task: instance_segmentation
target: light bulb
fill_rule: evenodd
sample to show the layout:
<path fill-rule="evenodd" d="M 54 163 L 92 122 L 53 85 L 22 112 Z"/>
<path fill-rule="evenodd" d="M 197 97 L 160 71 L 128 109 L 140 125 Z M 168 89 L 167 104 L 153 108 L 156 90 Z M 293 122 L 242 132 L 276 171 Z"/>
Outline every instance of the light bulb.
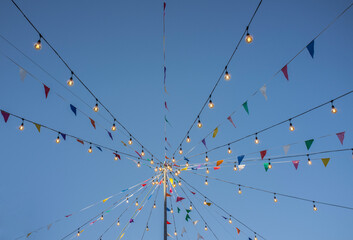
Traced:
<path fill-rule="evenodd" d="M 203 125 L 202 124 L 199 118 L 197 126 L 199 127 L 197 128 L 202 128 Z"/>
<path fill-rule="evenodd" d="M 311 160 L 308 155 L 308 165 L 312 165 L 312 161 Z"/>
<path fill-rule="evenodd" d="M 172 160 L 173 164 L 175 161 L 175 157 L 173 157 Z"/>
<path fill-rule="evenodd" d="M 176 230 L 174 233 L 175 237 L 177 234 Z"/>
<path fill-rule="evenodd" d="M 132 145 L 133 143 L 131 136 L 128 142 L 129 145 Z"/>
<path fill-rule="evenodd" d="M 116 154 L 114 157 L 115 162 L 116 161 L 118 160 L 118 156 Z"/>
<path fill-rule="evenodd" d="M 154 202 L 153 208 L 156 208 L 156 204 Z"/>
<path fill-rule="evenodd" d="M 292 124 L 291 122 L 289 128 L 290 131 L 294 131 L 295 129 L 295 128 Z"/>
<path fill-rule="evenodd" d="M 229 146 L 228 148 L 228 154 L 231 154 L 232 152 L 231 148 Z"/>
<path fill-rule="evenodd" d="M 208 182 L 206 178 L 205 181 L 205 185 L 208 185 Z"/>
<path fill-rule="evenodd" d="M 232 221 L 231 216 L 229 219 L 229 222 L 231 225 Z"/>
<path fill-rule="evenodd" d="M 181 147 L 179 150 L 179 154 L 183 154 L 183 151 Z"/>
<path fill-rule="evenodd" d="M 141 156 L 145 156 L 145 153 L 143 149 L 142 148 L 141 155 Z"/>
<path fill-rule="evenodd" d="M 150 162 L 153 166 L 154 162 L 153 157 Z"/>
<path fill-rule="evenodd" d="M 116 131 L 116 126 L 114 122 L 111 128 L 112 131 Z"/>
<path fill-rule="evenodd" d="M 91 145 L 88 150 L 89 153 L 93 153 L 91 152 L 93 151 Z"/>
<path fill-rule="evenodd" d="M 235 163 L 233 169 L 235 171 L 237 171 L 237 167 Z"/>
<path fill-rule="evenodd" d="M 231 75 L 227 72 L 229 71 L 226 71 L 224 77 L 225 80 L 228 81 L 231 79 Z"/>
<path fill-rule="evenodd" d="M 102 213 L 100 220 L 103 220 L 104 218 Z"/>
<path fill-rule="evenodd" d="M 203 204 L 206 205 L 207 205 L 206 199 L 205 199 Z"/>
<path fill-rule="evenodd" d="M 210 109 L 214 108 L 214 102 L 213 104 L 212 100 L 210 100 L 208 105 Z"/>
<path fill-rule="evenodd" d="M 205 228 L 204 228 L 206 232 L 208 229 L 208 228 L 205 224 Z"/>
<path fill-rule="evenodd" d="M 331 110 L 331 111 L 333 114 L 337 113 L 337 109 L 333 106 L 335 105 L 332 105 Z"/>
<path fill-rule="evenodd" d="M 138 206 L 138 200 L 136 200 L 135 205 L 136 206 Z"/>
<path fill-rule="evenodd" d="M 189 163 L 187 161 L 185 165 L 187 167 L 189 167 Z"/>
<path fill-rule="evenodd" d="M 93 108 L 94 112 L 98 112 L 99 111 L 99 107 L 97 102 L 96 104 Z"/>
<path fill-rule="evenodd" d="M 272 169 L 272 166 L 270 162 L 268 164 L 268 168 L 271 169 Z"/>
<path fill-rule="evenodd" d="M 191 141 L 189 136 L 187 136 L 186 141 L 187 143 L 191 143 L 189 142 Z"/>
<path fill-rule="evenodd" d="M 162 171 L 162 167 L 160 165 L 159 170 L 160 171 Z"/>
<path fill-rule="evenodd" d="M 24 129 L 24 123 L 23 120 L 20 126 L 19 125 L 19 130 L 23 131 Z"/>
<path fill-rule="evenodd" d="M 206 173 L 209 174 L 209 170 L 210 169 L 206 168 Z"/>
<path fill-rule="evenodd" d="M 77 236 L 78 238 L 80 235 L 80 231 L 78 229 Z"/>
<path fill-rule="evenodd" d="M 155 170 L 156 173 L 158 171 L 158 167 L 156 165 Z"/>
<path fill-rule="evenodd" d="M 120 221 L 118 219 L 117 226 L 120 226 Z"/>
<path fill-rule="evenodd" d="M 255 234 L 254 240 L 258 240 L 257 236 Z"/>
<path fill-rule="evenodd" d="M 41 39 L 39 39 L 34 45 L 35 50 L 41 50 L 42 48 Z"/>
<path fill-rule="evenodd" d="M 69 80 L 67 81 L 67 85 L 71 87 L 72 86 L 74 85 L 73 74 L 73 72 L 71 72 L 71 76 Z"/>
<path fill-rule="evenodd" d="M 245 38 L 246 43 L 252 43 L 253 41 L 253 36 L 248 33 L 247 34 Z"/>
<path fill-rule="evenodd" d="M 254 140 L 255 144 L 259 144 L 260 141 L 259 140 L 257 136 L 255 138 L 255 142 Z"/>
<path fill-rule="evenodd" d="M 317 211 L 317 208 L 314 203 L 313 208 L 314 209 L 312 210 Z"/>
<path fill-rule="evenodd" d="M 178 172 L 175 172 L 175 176 L 178 176 Z"/>
<path fill-rule="evenodd" d="M 172 214 L 174 212 L 172 207 L 170 211 Z"/>
<path fill-rule="evenodd" d="M 141 165 L 139 161 L 137 164 L 137 167 L 140 167 Z"/>
<path fill-rule="evenodd" d="M 179 181 L 178 184 L 180 187 L 182 185 L 181 181 Z"/>
<path fill-rule="evenodd" d="M 175 182 L 172 186 L 173 186 L 174 189 L 176 186 Z"/>
<path fill-rule="evenodd" d="M 147 225 L 146 227 L 146 231 L 149 231 L 149 229 Z"/>
<path fill-rule="evenodd" d="M 274 201 L 276 204 L 278 200 L 277 199 L 275 194 L 274 196 Z"/>
<path fill-rule="evenodd" d="M 205 159 L 205 161 L 208 162 L 209 160 L 208 156 L 206 154 Z"/>
<path fill-rule="evenodd" d="M 129 203 L 129 198 L 126 198 L 126 203 Z"/>
<path fill-rule="evenodd" d="M 242 191 L 240 187 L 239 186 L 238 193 L 241 194 L 242 194 Z"/>
<path fill-rule="evenodd" d="M 191 204 L 190 205 L 189 209 L 192 210 L 193 208 Z"/>
<path fill-rule="evenodd" d="M 59 145 L 60 141 L 60 137 L 58 136 L 56 139 L 56 143 L 58 143 Z"/>

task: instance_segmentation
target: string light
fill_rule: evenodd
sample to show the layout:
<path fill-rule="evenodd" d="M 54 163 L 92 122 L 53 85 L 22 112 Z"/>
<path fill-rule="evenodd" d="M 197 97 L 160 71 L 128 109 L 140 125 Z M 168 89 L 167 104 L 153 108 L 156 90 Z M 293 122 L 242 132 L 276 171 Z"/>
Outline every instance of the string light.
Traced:
<path fill-rule="evenodd" d="M 141 167 L 141 165 L 139 161 L 137 164 L 137 167 Z"/>
<path fill-rule="evenodd" d="M 179 179 L 178 185 L 181 186 L 182 184 L 180 180 Z"/>
<path fill-rule="evenodd" d="M 172 207 L 170 211 L 173 215 L 174 212 Z"/>
<path fill-rule="evenodd" d="M 157 172 L 158 171 L 158 167 L 156 166 L 154 171 Z"/>
<path fill-rule="evenodd" d="M 129 145 L 132 145 L 133 143 L 131 135 L 130 134 L 130 138 L 128 142 Z"/>
<path fill-rule="evenodd" d="M 159 170 L 160 171 L 162 171 L 162 167 L 160 165 Z"/>
<path fill-rule="evenodd" d="M 175 157 L 173 156 L 172 161 L 174 164 L 175 160 Z"/>
<path fill-rule="evenodd" d="M 146 229 L 146 231 L 149 231 L 149 228 L 147 224 Z"/>
<path fill-rule="evenodd" d="M 156 203 L 154 202 L 153 208 L 156 208 Z"/>
<path fill-rule="evenodd" d="M 289 122 L 290 122 L 289 126 L 289 130 L 292 131 L 296 130 L 294 129 L 296 128 L 292 125 L 291 120 L 290 118 Z"/>
<path fill-rule="evenodd" d="M 93 152 L 91 144 L 88 150 L 89 153 L 92 153 Z"/>
<path fill-rule="evenodd" d="M 206 224 L 204 229 L 205 229 L 206 232 L 208 229 L 208 228 Z"/>
<path fill-rule="evenodd" d="M 104 218 L 103 213 L 100 218 L 100 220 L 103 220 Z"/>
<path fill-rule="evenodd" d="M 141 156 L 145 156 L 145 153 L 143 148 L 142 146 Z"/>
<path fill-rule="evenodd" d="M 22 119 L 22 122 L 20 126 L 19 125 L 19 130 L 23 131 L 24 129 L 24 119 Z"/>
<path fill-rule="evenodd" d="M 245 39 L 246 43 L 248 43 L 248 44 L 253 42 L 253 36 L 249 34 L 248 30 L 249 26 L 248 25 L 246 30 L 247 32 Z"/>
<path fill-rule="evenodd" d="M 189 209 L 192 210 L 193 209 L 191 201 L 190 204 Z"/>
<path fill-rule="evenodd" d="M 309 156 L 309 154 L 307 154 L 308 160 L 308 165 L 312 165 L 312 162 Z"/>
<path fill-rule="evenodd" d="M 179 153 L 180 155 L 183 154 L 183 151 L 181 147 L 180 146 Z"/>
<path fill-rule="evenodd" d="M 56 143 L 59 144 L 60 143 L 60 139 L 59 134 L 61 133 L 58 133 L 58 135 L 56 139 Z"/>
<path fill-rule="evenodd" d="M 189 141 L 191 141 L 189 136 L 187 136 L 186 142 L 189 143 L 191 142 Z"/>
<path fill-rule="evenodd" d="M 117 226 L 120 226 L 120 220 L 118 218 Z"/>
<path fill-rule="evenodd" d="M 116 127 L 115 123 L 116 119 L 115 118 L 113 124 L 111 128 L 112 131 L 116 131 Z"/>
<path fill-rule="evenodd" d="M 99 110 L 98 101 L 96 98 L 96 104 L 93 108 L 94 112 L 98 112 Z"/>
<path fill-rule="evenodd" d="M 72 86 L 74 85 L 73 74 L 74 74 L 71 70 L 71 76 L 69 80 L 67 81 L 67 85 L 71 87 Z"/>
<path fill-rule="evenodd" d="M 335 108 L 333 104 L 333 99 L 331 102 L 331 111 L 334 115 L 335 114 L 337 113 L 337 109 Z"/>
<path fill-rule="evenodd" d="M 118 159 L 117 152 L 115 152 L 114 159 L 116 162 Z"/>
<path fill-rule="evenodd" d="M 80 230 L 78 228 L 77 237 L 81 236 L 80 235 Z"/>
<path fill-rule="evenodd" d="M 202 124 L 199 117 L 198 118 L 198 125 L 197 123 L 198 128 L 202 128 L 203 125 Z"/>
<path fill-rule="evenodd" d="M 238 193 L 241 194 L 242 194 L 242 191 L 240 185 L 239 186 Z"/>
<path fill-rule="evenodd" d="M 255 142 L 254 140 L 255 144 L 259 144 L 260 141 L 259 140 L 257 136 L 257 132 L 255 135 Z"/>
<path fill-rule="evenodd" d="M 206 151 L 205 161 L 208 162 L 209 160 L 207 153 Z"/>
<path fill-rule="evenodd" d="M 313 201 L 313 210 L 316 211 L 317 211 L 317 207 L 315 205 L 315 201 Z"/>
<path fill-rule="evenodd" d="M 227 146 L 229 146 L 228 149 L 228 154 L 231 154 L 232 152 L 232 151 L 229 145 Z"/>
<path fill-rule="evenodd" d="M 138 199 L 136 199 L 135 206 L 138 206 Z"/>
<path fill-rule="evenodd" d="M 206 197 L 203 203 L 204 205 L 208 205 L 207 204 Z"/>
<path fill-rule="evenodd" d="M 177 234 L 176 230 L 174 233 L 175 237 Z"/>
<path fill-rule="evenodd" d="M 34 45 L 35 50 L 41 50 L 42 48 L 41 40 L 42 36 L 40 34 L 39 38 L 40 37 L 39 39 Z"/>
<path fill-rule="evenodd" d="M 268 168 L 271 169 L 272 169 L 272 166 L 269 158 Z"/>
<path fill-rule="evenodd" d="M 274 193 L 274 202 L 277 203 L 277 201 L 278 201 L 276 197 L 276 193 Z"/>
<path fill-rule="evenodd" d="M 235 163 L 234 164 L 233 170 L 236 171 L 237 171 L 237 167 Z"/>
<path fill-rule="evenodd" d="M 129 203 L 129 198 L 127 196 L 126 201 L 126 203 Z"/>
<path fill-rule="evenodd" d="M 210 109 L 214 108 L 214 104 L 210 98 L 209 103 L 208 105 Z"/>
<path fill-rule="evenodd" d="M 189 167 L 189 163 L 187 161 L 185 165 L 187 167 Z"/>
<path fill-rule="evenodd" d="M 173 186 L 174 189 L 176 186 L 175 182 L 172 186 Z"/>
<path fill-rule="evenodd" d="M 153 157 L 152 157 L 150 162 L 153 166 L 154 162 Z"/>
<path fill-rule="evenodd" d="M 232 220 L 230 215 L 229 219 L 229 223 L 232 224 Z"/>
<path fill-rule="evenodd" d="M 208 182 L 206 177 L 205 181 L 205 185 L 208 185 Z"/>
<path fill-rule="evenodd" d="M 258 239 L 256 235 L 256 234 L 255 232 L 254 240 L 258 240 Z"/>
<path fill-rule="evenodd" d="M 225 73 L 224 78 L 227 82 L 228 81 L 231 79 L 231 75 L 229 74 L 227 70 L 227 65 L 225 68 Z"/>
<path fill-rule="evenodd" d="M 210 169 L 206 168 L 206 174 L 209 174 L 209 170 Z"/>

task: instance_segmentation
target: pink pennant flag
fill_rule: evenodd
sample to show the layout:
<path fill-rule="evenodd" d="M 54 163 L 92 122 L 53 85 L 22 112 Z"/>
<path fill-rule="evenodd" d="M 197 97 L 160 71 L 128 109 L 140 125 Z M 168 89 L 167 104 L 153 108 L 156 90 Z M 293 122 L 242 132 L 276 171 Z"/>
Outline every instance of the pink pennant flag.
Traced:
<path fill-rule="evenodd" d="M 169 111 L 168 107 L 167 106 L 167 102 L 165 100 L 165 108 Z"/>
<path fill-rule="evenodd" d="M 296 161 L 292 161 L 293 164 L 296 170 L 298 169 L 299 162 L 297 159 Z"/>
<path fill-rule="evenodd" d="M 206 149 L 208 149 L 206 143 L 205 139 L 206 138 L 202 139 L 202 143 L 203 143 Z"/>
<path fill-rule="evenodd" d="M 45 95 L 47 99 L 50 89 L 49 86 L 48 88 L 45 84 L 43 84 L 45 92 Z"/>
<path fill-rule="evenodd" d="M 67 218 L 73 215 L 71 214 L 64 216 Z"/>
<path fill-rule="evenodd" d="M 236 127 L 230 115 L 229 117 L 226 118 L 232 123 L 232 124 L 235 128 L 236 128 Z"/>
<path fill-rule="evenodd" d="M 260 152 L 261 157 L 262 161 L 266 155 L 267 151 L 268 150 L 264 150 Z"/>
<path fill-rule="evenodd" d="M 345 134 L 345 130 L 344 132 L 341 132 L 336 134 L 338 138 L 342 145 L 343 145 L 344 138 Z"/>
<path fill-rule="evenodd" d="M 92 125 L 96 130 L 96 128 L 95 121 L 93 119 L 89 118 Z"/>
<path fill-rule="evenodd" d="M 176 202 L 178 202 L 184 200 L 186 198 L 181 197 L 177 197 Z"/>
<path fill-rule="evenodd" d="M 9 113 L 2 110 L 1 109 L 1 113 L 3 116 L 5 122 L 6 124 L 8 120 L 10 115 Z"/>
<path fill-rule="evenodd" d="M 287 65 L 285 65 L 281 70 L 283 73 L 286 79 L 289 80 L 287 68 Z"/>
<path fill-rule="evenodd" d="M 169 192 L 172 193 L 173 193 L 173 191 L 171 187 L 170 186 Z"/>

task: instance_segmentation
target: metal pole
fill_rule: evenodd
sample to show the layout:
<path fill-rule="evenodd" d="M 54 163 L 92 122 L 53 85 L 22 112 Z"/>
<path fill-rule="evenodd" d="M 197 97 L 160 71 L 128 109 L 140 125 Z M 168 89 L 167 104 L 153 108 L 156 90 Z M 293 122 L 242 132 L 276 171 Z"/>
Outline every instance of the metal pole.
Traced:
<path fill-rule="evenodd" d="M 164 168 L 164 176 L 163 180 L 164 188 L 164 240 L 167 240 L 167 234 L 168 236 L 167 231 L 167 196 L 166 198 L 167 187 L 166 180 L 167 182 L 166 173 L 166 168 Z"/>

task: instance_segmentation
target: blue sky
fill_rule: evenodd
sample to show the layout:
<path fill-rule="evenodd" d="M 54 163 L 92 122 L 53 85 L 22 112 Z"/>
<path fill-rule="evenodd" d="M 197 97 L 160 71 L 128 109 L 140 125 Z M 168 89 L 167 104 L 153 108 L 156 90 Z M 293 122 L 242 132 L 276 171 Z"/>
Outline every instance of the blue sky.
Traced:
<path fill-rule="evenodd" d="M 271 80 L 267 90 L 268 101 L 260 94 L 250 97 L 299 51 L 304 47 L 348 5 L 350 1 L 287 1 L 264 1 L 250 28 L 255 41 L 249 45 L 243 42 L 228 68 L 233 78 L 228 82 L 222 81 L 213 95 L 214 109 L 205 109 L 201 117 L 204 127 L 200 129 L 194 128 L 190 131 L 191 144 L 182 143 L 186 152 L 225 119 L 234 109 L 238 112 L 232 117 L 237 128 L 226 122 L 220 128 L 216 138 L 206 140 L 210 149 L 262 129 L 336 97 L 352 89 L 352 28 L 353 12 L 352 8 L 316 40 L 314 60 L 305 49 L 288 67 L 290 82 L 279 74 Z M 162 27 L 162 1 L 60 1 L 54 2 L 36 1 L 16 1 L 33 22 L 95 94 L 144 145 L 161 159 L 164 153 L 164 113 Z M 137 168 L 134 163 L 126 159 L 116 162 L 109 151 L 87 153 L 88 145 L 83 146 L 71 139 L 58 145 L 54 142 L 57 135 L 44 129 L 39 134 L 33 125 L 27 124 L 24 132 L 18 131 L 19 121 L 11 116 L 6 124 L 0 119 L 1 168 L 0 173 L 0 239 L 13 239 L 149 178 L 155 173 L 147 167 Z M 169 110 L 167 117 L 173 126 L 167 128 L 168 139 L 173 147 L 170 155 L 178 145 L 203 104 L 228 59 L 259 1 L 185 1 L 167 1 L 166 23 L 167 99 Z M 104 129 L 111 126 L 102 117 L 112 120 L 102 109 L 99 115 L 91 110 L 95 101 L 77 81 L 71 90 L 91 106 L 85 105 L 0 38 L 0 50 L 52 88 L 48 100 L 44 98 L 43 86 L 29 76 L 21 83 L 18 67 L 1 55 L 0 60 L 0 108 L 73 135 L 133 154 L 132 150 L 126 150 L 119 141 L 128 141 L 128 137 L 119 132 L 114 133 L 114 142 L 109 139 Z M 204 178 L 185 172 L 180 176 L 267 239 L 328 239 L 349 238 L 353 211 L 319 205 L 317 213 L 313 211 L 311 203 L 282 198 L 274 205 L 272 195 L 245 189 L 240 197 L 235 187 L 209 179 L 209 186 L 204 186 Z M 235 173 L 231 167 L 224 167 L 217 171 L 211 171 L 210 176 L 273 191 L 352 207 L 353 197 L 351 170 L 353 166 L 352 153 L 348 151 L 321 155 L 314 158 L 331 157 L 327 168 L 318 160 L 311 166 L 301 162 L 296 172 L 291 163 L 273 164 L 273 169 L 265 173 L 262 162 L 249 163 L 243 171 Z M 256 146 L 251 138 L 232 145 L 233 156 L 244 154 L 249 158 L 258 157 L 261 150 L 270 149 L 267 156 L 284 156 L 282 145 L 299 142 L 290 149 L 288 154 L 299 154 L 352 147 L 352 95 L 334 102 L 339 112 L 333 116 L 328 105 L 293 121 L 296 130 L 290 133 L 286 124 L 259 135 L 261 143 Z M 9 1 L 1 1 L 0 6 L 0 33 L 64 84 L 71 74 L 44 43 L 42 51 L 34 51 L 33 45 L 39 37 Z M 203 198 L 196 194 L 193 202 L 219 239 L 247 239 L 254 236 L 238 223 L 231 225 L 220 217 L 221 211 L 214 206 L 204 207 Z M 105 205 L 101 205 L 53 225 L 51 229 L 32 234 L 31 239 L 60 239 L 101 211 Z M 190 217 L 201 222 L 195 228 L 184 220 L 185 213 L 175 214 L 178 233 L 185 225 L 189 239 L 196 239 L 197 231 L 206 239 L 215 239 L 210 231 L 203 231 L 204 224 L 195 210 Z M 84 239 L 98 239 L 100 235 L 125 208 L 124 203 L 79 236 Z M 150 230 L 144 239 L 162 239 L 162 195 L 160 191 L 149 225 Z M 140 239 L 152 204 L 151 199 L 122 239 Z M 73 115 L 69 108 L 70 102 L 96 120 L 99 125 L 95 131 L 84 114 Z M 209 154 L 212 160 L 229 158 L 225 147 Z M 345 142 L 342 147 L 336 136 L 317 138 L 346 130 Z M 121 229 L 115 226 L 102 239 L 117 239 Z M 309 152 L 305 149 L 304 140 L 316 139 Z M 249 106 L 249 116 L 239 106 L 247 99 Z M 192 158 L 192 163 L 204 163 L 204 156 Z M 201 153 L 206 150 L 199 144 L 192 153 Z M 235 226 L 239 227 L 245 235 L 236 236 Z M 54 91 L 66 98 L 66 102 L 55 96 Z M 184 199 L 183 208 L 189 206 L 189 201 Z M 171 234 L 174 230 L 174 224 L 167 229 Z M 304 156 L 293 160 L 307 160 Z M 130 210 L 123 221 L 128 221 Z M 142 150 L 134 143 L 137 151 Z"/>

